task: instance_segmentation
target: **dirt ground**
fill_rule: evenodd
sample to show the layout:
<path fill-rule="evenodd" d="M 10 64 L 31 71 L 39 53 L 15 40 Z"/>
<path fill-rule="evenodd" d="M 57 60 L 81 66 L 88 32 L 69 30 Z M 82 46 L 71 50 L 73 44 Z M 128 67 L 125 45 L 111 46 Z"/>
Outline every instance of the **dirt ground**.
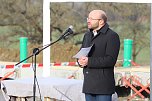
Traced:
<path fill-rule="evenodd" d="M 126 99 L 129 97 L 120 97 L 119 96 L 118 101 L 150 101 L 150 99 L 148 98 L 143 99 L 139 98 L 137 98 L 137 97 L 130 100 Z"/>

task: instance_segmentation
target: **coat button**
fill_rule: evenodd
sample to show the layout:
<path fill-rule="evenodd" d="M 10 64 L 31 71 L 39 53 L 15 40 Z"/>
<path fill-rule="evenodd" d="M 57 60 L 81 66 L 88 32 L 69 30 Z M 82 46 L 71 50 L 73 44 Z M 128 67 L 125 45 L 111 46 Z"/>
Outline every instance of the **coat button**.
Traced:
<path fill-rule="evenodd" d="M 87 70 L 86 74 L 90 73 L 88 72 Z"/>

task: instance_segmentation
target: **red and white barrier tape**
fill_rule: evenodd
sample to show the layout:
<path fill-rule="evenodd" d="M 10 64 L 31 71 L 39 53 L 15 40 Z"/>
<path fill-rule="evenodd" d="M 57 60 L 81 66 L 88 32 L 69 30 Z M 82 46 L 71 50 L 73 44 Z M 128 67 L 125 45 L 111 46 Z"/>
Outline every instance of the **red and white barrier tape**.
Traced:
<path fill-rule="evenodd" d="M 0 68 L 11 69 L 16 68 L 14 67 L 28 68 L 32 67 L 32 63 L 27 63 L 23 64 L 16 66 L 14 64 L 8 65 L 1 65 L 0 63 Z M 77 66 L 78 65 L 77 62 L 58 62 L 54 63 L 51 63 L 50 66 Z M 43 67 L 43 64 L 37 64 L 37 67 Z M 34 64 L 33 63 L 33 65 L 34 65 Z"/>
<path fill-rule="evenodd" d="M 32 67 L 32 63 L 24 63 L 26 64 L 21 64 L 17 66 L 14 65 L 16 64 L 13 64 L 9 65 L 11 64 L 7 65 L 6 63 L 6 65 L 2 64 L 0 64 L 0 68 L 11 69 L 15 68 L 16 67 L 24 68 L 28 68 Z M 78 66 L 78 63 L 76 62 L 57 62 L 53 63 L 50 63 L 50 66 Z M 132 66 L 140 66 L 140 65 L 132 61 L 131 62 Z M 35 66 L 39 67 L 43 67 L 43 64 L 40 63 Z M 116 60 L 119 61 L 123 61 L 121 60 Z M 34 65 L 34 64 L 33 63 L 33 65 Z"/>

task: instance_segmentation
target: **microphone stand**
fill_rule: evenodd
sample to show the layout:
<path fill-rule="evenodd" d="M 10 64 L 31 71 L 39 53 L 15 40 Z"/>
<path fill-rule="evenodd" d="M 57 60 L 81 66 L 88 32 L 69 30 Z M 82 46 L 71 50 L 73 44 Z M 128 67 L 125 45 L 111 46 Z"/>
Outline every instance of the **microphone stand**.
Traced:
<path fill-rule="evenodd" d="M 14 65 L 16 66 L 20 64 L 30 58 L 34 56 L 34 70 L 33 68 L 34 72 L 34 78 L 33 91 L 33 101 L 35 101 L 36 89 L 36 56 L 42 51 L 48 47 L 54 44 L 64 38 L 74 32 L 72 31 L 73 32 L 67 31 L 69 32 L 66 32 L 55 41 L 47 45 L 43 48 L 42 49 L 36 48 L 33 49 L 33 54 L 29 56 L 25 59 L 21 61 Z"/>

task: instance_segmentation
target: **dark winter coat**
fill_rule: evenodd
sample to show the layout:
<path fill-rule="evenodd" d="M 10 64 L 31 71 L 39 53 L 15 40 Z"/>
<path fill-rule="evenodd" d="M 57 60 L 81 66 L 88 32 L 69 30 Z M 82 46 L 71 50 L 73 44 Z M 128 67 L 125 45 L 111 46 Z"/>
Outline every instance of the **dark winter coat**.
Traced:
<path fill-rule="evenodd" d="M 96 94 L 112 94 L 115 92 L 115 88 L 114 71 L 114 67 L 117 60 L 118 55 L 120 46 L 120 42 L 118 34 L 110 29 L 108 24 L 106 23 L 98 32 L 98 33 L 94 38 L 92 31 L 90 31 L 90 30 L 85 33 L 82 45 L 82 48 L 92 46 L 90 45 L 94 44 L 88 56 L 88 64 L 83 70 L 84 78 L 83 89 L 83 93 Z"/>

